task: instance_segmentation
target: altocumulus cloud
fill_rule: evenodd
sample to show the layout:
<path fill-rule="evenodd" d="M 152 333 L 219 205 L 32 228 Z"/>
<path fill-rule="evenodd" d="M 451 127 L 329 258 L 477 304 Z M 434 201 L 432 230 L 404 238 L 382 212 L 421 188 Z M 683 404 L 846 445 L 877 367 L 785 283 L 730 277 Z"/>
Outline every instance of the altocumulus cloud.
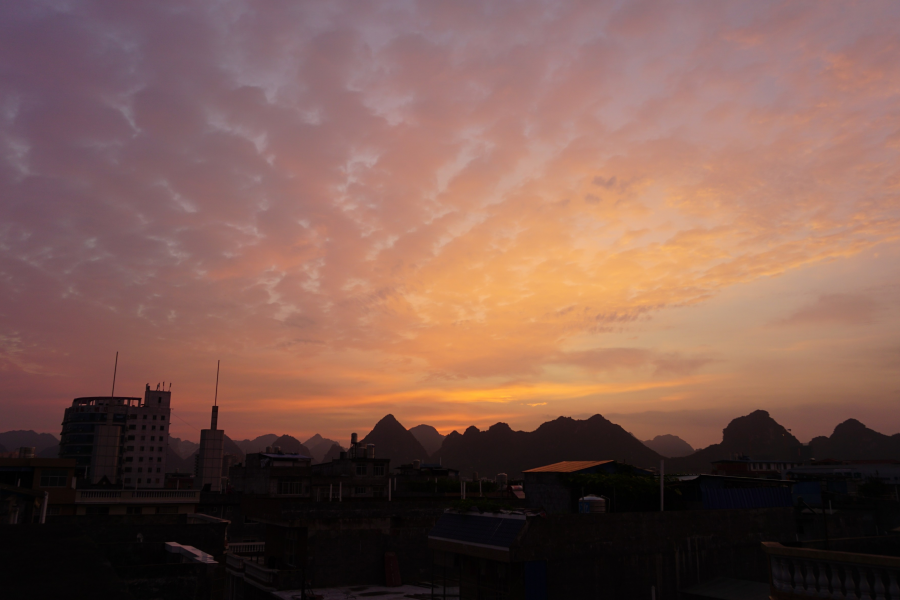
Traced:
<path fill-rule="evenodd" d="M 900 129 L 895 108 L 900 66 L 894 2 L 864 6 L 694 3 L 396 3 L 94 2 L 5 2 L 0 9 L 0 359 L 9 392 L 48 403 L 94 387 L 94 365 L 118 347 L 148 368 L 165 369 L 189 391 L 206 393 L 197 372 L 220 354 L 238 366 L 229 393 L 253 406 L 251 429 L 275 413 L 333 414 L 336 398 L 376 415 L 387 406 L 416 405 L 422 420 L 469 399 L 501 396 L 508 385 L 540 398 L 546 368 L 558 363 L 566 342 L 585 335 L 603 350 L 602 335 L 645 323 L 665 307 L 699 304 L 729 287 L 862 251 L 897 235 L 896 184 L 899 146 L 883 134 Z M 608 359 L 621 368 L 653 367 L 660 373 L 693 373 L 708 359 L 648 349 L 568 356 L 579 365 Z M 843 300 L 825 300 L 794 320 L 853 311 Z M 556 400 L 585 395 L 581 380 L 554 386 Z M 480 418 L 473 408 L 452 412 L 450 419 Z"/>

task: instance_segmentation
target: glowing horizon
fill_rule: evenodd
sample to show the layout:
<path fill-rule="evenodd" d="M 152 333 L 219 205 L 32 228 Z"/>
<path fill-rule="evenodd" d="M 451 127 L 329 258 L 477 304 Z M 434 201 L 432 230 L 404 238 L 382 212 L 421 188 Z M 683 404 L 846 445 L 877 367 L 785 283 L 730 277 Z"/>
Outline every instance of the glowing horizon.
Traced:
<path fill-rule="evenodd" d="M 697 447 L 717 442 L 727 421 L 760 408 L 807 441 L 852 416 L 884 434 L 898 433 L 900 346 L 900 44 L 896 3 L 438 3 L 346 3 L 258 6 L 238 2 L 193 4 L 11 3 L 0 11 L 0 428 L 58 432 L 64 409 L 74 397 L 100 395 L 111 385 L 113 355 L 120 350 L 117 392 L 141 396 L 146 382 L 173 381 L 174 436 L 194 440 L 209 420 L 217 358 L 222 360 L 220 425 L 233 440 L 271 433 L 346 439 L 391 412 L 407 427 L 427 422 L 443 433 L 502 421 L 526 431 L 561 415 L 583 418 L 598 412 L 643 439 L 671 432 Z"/>

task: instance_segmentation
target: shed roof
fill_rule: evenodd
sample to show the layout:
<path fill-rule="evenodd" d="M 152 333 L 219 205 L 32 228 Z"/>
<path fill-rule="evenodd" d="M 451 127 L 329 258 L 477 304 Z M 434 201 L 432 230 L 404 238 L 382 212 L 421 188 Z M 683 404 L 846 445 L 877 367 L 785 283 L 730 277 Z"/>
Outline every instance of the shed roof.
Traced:
<path fill-rule="evenodd" d="M 532 469 L 524 470 L 523 473 L 571 473 L 610 463 L 614 463 L 614 460 L 604 460 L 602 461 L 564 461 Z"/>
<path fill-rule="evenodd" d="M 508 551 L 527 523 L 524 515 L 489 515 L 474 513 L 463 514 L 450 512 L 445 512 L 429 533 L 429 539 L 450 541 L 463 544 Z"/>

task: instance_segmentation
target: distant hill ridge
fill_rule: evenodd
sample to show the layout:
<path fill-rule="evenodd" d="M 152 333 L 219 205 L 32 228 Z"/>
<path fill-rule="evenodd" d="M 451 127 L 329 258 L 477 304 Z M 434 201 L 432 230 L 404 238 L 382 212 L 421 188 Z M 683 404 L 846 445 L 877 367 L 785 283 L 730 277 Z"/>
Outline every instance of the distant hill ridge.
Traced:
<path fill-rule="evenodd" d="M 504 423 L 498 423 L 483 431 L 471 425 L 463 434 L 455 431 L 444 437 L 431 425 L 418 425 L 407 431 L 392 414 L 387 415 L 361 440 L 361 444 L 375 444 L 376 457 L 390 458 L 392 468 L 417 459 L 434 461 L 458 469 L 468 478 L 474 472 L 487 477 L 503 472 L 515 477 L 524 469 L 566 460 L 591 460 L 614 459 L 645 467 L 656 467 L 660 458 L 666 456 L 666 472 L 710 473 L 713 461 L 731 458 L 740 454 L 763 460 L 772 459 L 900 459 L 900 434 L 886 435 L 872 430 L 856 419 L 849 419 L 837 425 L 831 435 L 814 437 L 806 447 L 764 410 L 758 410 L 732 420 L 723 430 L 722 442 L 680 456 L 676 454 L 691 450 L 690 445 L 673 434 L 660 435 L 643 443 L 620 427 L 599 415 L 583 420 L 561 417 L 544 423 L 532 432 L 515 431 Z M 263 451 L 269 446 L 280 446 L 283 452 L 306 454 L 316 462 L 325 462 L 338 457 L 343 446 L 316 433 L 304 443 L 289 435 L 266 434 L 251 440 L 247 439 L 236 442 L 225 436 L 225 454 L 235 454 L 241 462 L 247 453 Z M 53 435 L 26 430 L 0 432 L 0 451 L 12 452 L 23 446 L 35 447 L 36 456 L 50 458 L 57 457 L 59 440 Z M 198 446 L 196 442 L 170 437 L 166 468 L 171 471 L 192 472 Z"/>
<path fill-rule="evenodd" d="M 43 457 L 56 457 L 57 455 L 59 440 L 56 436 L 48 433 L 38 433 L 32 430 L 13 430 L 0 433 L 0 443 L 8 452 L 16 451 L 21 447 L 34 447 L 36 456 L 46 453 L 51 455 Z"/>
<path fill-rule="evenodd" d="M 433 462 L 441 461 L 444 465 L 460 469 L 465 477 L 470 477 L 473 472 L 492 477 L 501 472 L 507 473 L 510 477 L 517 477 L 523 470 L 566 460 L 600 460 L 613 459 L 644 467 L 658 466 L 660 455 L 643 444 L 622 428 L 598 414 L 584 420 L 563 417 L 544 423 L 533 432 L 514 431 L 506 423 L 497 423 L 484 432 L 473 426 L 466 429 L 465 433 L 451 432 L 445 439 L 440 449 L 432 458 Z"/>

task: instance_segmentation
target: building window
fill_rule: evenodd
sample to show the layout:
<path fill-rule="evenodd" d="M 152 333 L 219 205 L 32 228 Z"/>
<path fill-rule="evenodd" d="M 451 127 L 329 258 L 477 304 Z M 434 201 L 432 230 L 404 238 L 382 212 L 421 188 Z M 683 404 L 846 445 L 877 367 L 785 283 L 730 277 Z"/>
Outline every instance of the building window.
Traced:
<path fill-rule="evenodd" d="M 296 481 L 278 480 L 278 493 L 284 495 L 298 495 L 301 493 L 302 485 L 300 481 Z"/>
<path fill-rule="evenodd" d="M 109 506 L 86 506 L 86 514 L 91 515 L 109 515 Z"/>
<path fill-rule="evenodd" d="M 356 475 L 366 475 L 367 471 L 366 466 L 365 464 L 357 464 L 356 467 Z"/>
<path fill-rule="evenodd" d="M 144 457 L 140 456 L 142 457 L 138 457 L 138 462 L 143 462 L 144 458 Z"/>
<path fill-rule="evenodd" d="M 144 451 L 145 447 L 144 446 L 140 446 L 140 451 Z"/>
<path fill-rule="evenodd" d="M 155 441 L 155 436 L 151 436 L 150 441 Z"/>
<path fill-rule="evenodd" d="M 49 470 L 42 470 L 40 478 L 40 487 L 65 487 L 67 482 L 67 471 L 65 470 L 47 469 Z"/>
<path fill-rule="evenodd" d="M 159 477 L 154 480 L 156 481 L 154 482 L 158 484 L 160 481 Z M 159 472 L 159 469 L 157 469 L 157 472 Z"/>
<path fill-rule="evenodd" d="M 153 418 L 153 420 L 157 420 L 157 415 L 154 415 Z"/>
<path fill-rule="evenodd" d="M 136 429 L 136 425 L 129 425 L 129 430 L 134 430 Z"/>
<path fill-rule="evenodd" d="M 160 469 L 161 468 L 157 467 L 156 472 L 159 473 L 160 473 Z"/>
<path fill-rule="evenodd" d="M 160 418 L 160 420 L 165 420 L 165 415 L 161 415 Z"/>
<path fill-rule="evenodd" d="M 132 472 L 132 468 L 130 467 L 125 467 L 124 471 L 127 473 L 128 473 Z"/>
<path fill-rule="evenodd" d="M 125 459 L 126 462 L 133 462 L 133 457 L 131 456 L 127 456 Z"/>
<path fill-rule="evenodd" d="M 131 478 L 127 478 L 124 480 L 125 484 L 131 484 Z M 129 469 L 128 469 L 129 471 L 131 470 Z"/>
<path fill-rule="evenodd" d="M 159 429 L 160 431 L 164 431 L 164 426 L 160 426 Z"/>
<path fill-rule="evenodd" d="M 134 515 L 135 514 L 142 514 L 142 507 L 129 506 L 127 507 L 126 508 L 126 514 Z"/>
<path fill-rule="evenodd" d="M 142 430 L 146 430 L 147 425 L 146 427 L 146 425 L 142 425 Z"/>
<path fill-rule="evenodd" d="M 157 508 L 157 514 L 177 514 L 178 510 L 178 506 L 161 506 Z"/>
<path fill-rule="evenodd" d="M 144 441 L 146 438 L 146 436 L 141 436 L 141 441 Z"/>
<path fill-rule="evenodd" d="M 126 449 L 126 451 L 133 452 L 134 450 L 134 446 L 127 446 Z"/>
<path fill-rule="evenodd" d="M 152 430 L 156 430 L 156 425 L 154 425 L 152 426 L 151 427 Z"/>
<path fill-rule="evenodd" d="M 145 420 L 147 419 L 147 415 L 145 413 L 143 416 L 144 421 Z"/>
<path fill-rule="evenodd" d="M 136 419 L 137 417 L 137 415 L 136 414 L 133 414 L 129 415 L 129 418 L 132 419 Z"/>
<path fill-rule="evenodd" d="M 383 476 L 384 474 L 384 465 L 375 465 L 374 468 L 374 475 L 379 476 Z"/>
<path fill-rule="evenodd" d="M 142 483 L 142 479 L 140 478 L 138 478 L 137 481 L 138 484 L 141 484 Z M 139 470 L 140 472 L 140 469 Z"/>
<path fill-rule="evenodd" d="M 48 509 L 48 515 L 60 515 L 61 511 L 59 506 L 49 506 Z"/>
<path fill-rule="evenodd" d="M 373 487 L 372 491 L 374 497 L 383 497 L 384 493 L 384 488 L 382 487 Z"/>
<path fill-rule="evenodd" d="M 367 487 L 363 486 L 355 486 L 354 490 L 354 494 L 358 495 L 362 495 L 366 494 Z"/>

